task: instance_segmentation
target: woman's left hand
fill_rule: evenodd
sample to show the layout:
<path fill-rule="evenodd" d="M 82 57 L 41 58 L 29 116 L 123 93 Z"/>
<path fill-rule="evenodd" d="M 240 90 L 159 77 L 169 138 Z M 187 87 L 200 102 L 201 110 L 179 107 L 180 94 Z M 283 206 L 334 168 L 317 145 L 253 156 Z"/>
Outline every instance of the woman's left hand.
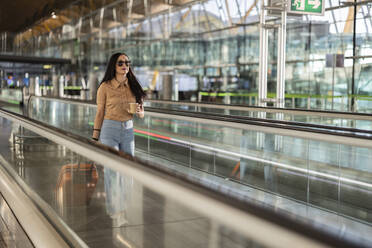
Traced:
<path fill-rule="evenodd" d="M 136 111 L 137 116 L 141 118 L 144 118 L 144 108 L 142 104 L 137 104 Z"/>

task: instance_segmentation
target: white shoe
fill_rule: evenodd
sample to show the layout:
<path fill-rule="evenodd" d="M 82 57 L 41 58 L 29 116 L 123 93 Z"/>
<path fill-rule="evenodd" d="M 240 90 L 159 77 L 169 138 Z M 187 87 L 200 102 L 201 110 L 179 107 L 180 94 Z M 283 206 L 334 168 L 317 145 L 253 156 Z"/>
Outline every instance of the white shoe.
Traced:
<path fill-rule="evenodd" d="M 120 227 L 126 224 L 128 224 L 128 220 L 125 217 L 125 216 L 124 212 L 119 212 L 121 213 L 116 214 L 113 216 L 112 217 L 112 227 Z"/>

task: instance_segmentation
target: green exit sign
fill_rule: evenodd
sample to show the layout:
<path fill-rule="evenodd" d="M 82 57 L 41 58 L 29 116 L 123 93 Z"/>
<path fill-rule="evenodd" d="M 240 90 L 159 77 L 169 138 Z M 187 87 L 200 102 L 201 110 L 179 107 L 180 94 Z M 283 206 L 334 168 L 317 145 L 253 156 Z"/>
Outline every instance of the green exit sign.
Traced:
<path fill-rule="evenodd" d="M 303 14 L 324 15 L 324 0 L 289 0 L 290 3 L 288 7 L 288 12 L 290 13 Z"/>

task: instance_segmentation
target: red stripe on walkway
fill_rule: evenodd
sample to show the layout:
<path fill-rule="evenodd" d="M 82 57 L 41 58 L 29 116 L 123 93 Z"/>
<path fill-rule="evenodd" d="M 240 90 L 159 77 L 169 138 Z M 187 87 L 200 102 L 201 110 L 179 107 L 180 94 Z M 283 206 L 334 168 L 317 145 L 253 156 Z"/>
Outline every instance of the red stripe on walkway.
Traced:
<path fill-rule="evenodd" d="M 171 138 L 166 136 L 161 135 L 149 132 L 136 129 L 133 130 L 138 133 L 144 134 L 155 137 L 167 140 L 171 140 Z"/>

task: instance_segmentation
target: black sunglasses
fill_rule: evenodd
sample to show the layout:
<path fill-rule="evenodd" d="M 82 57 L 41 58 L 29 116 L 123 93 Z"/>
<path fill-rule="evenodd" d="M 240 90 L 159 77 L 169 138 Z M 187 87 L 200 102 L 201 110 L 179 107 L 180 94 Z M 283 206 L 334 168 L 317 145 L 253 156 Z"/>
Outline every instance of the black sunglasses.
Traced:
<path fill-rule="evenodd" d="M 130 60 L 125 61 L 121 61 L 121 60 L 117 62 L 117 65 L 121 67 L 122 66 L 125 64 L 127 66 L 128 66 L 132 63 L 131 62 Z"/>

